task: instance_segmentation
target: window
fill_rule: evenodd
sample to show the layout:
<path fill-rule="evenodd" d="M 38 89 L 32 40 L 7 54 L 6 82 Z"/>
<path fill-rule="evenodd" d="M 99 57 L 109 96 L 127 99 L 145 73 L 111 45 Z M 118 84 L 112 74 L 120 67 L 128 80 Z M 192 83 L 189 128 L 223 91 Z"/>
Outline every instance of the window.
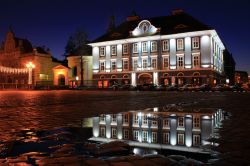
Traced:
<path fill-rule="evenodd" d="M 142 131 L 142 140 L 143 142 L 147 142 L 148 138 L 148 131 Z"/>
<path fill-rule="evenodd" d="M 110 122 L 115 122 L 116 123 L 117 122 L 116 115 L 117 114 L 112 114 L 112 121 Z"/>
<path fill-rule="evenodd" d="M 144 115 L 143 118 L 143 125 L 147 125 L 148 124 L 148 120 L 147 115 Z"/>
<path fill-rule="evenodd" d="M 179 117 L 178 120 L 178 127 L 184 127 L 184 117 Z"/>
<path fill-rule="evenodd" d="M 105 56 L 105 47 L 100 47 L 100 56 Z"/>
<path fill-rule="evenodd" d="M 184 66 L 184 57 L 182 56 L 177 56 L 177 68 L 183 68 Z"/>
<path fill-rule="evenodd" d="M 164 119 L 163 122 L 163 128 L 169 127 L 170 126 L 169 123 L 169 119 Z"/>
<path fill-rule="evenodd" d="M 148 67 L 147 63 L 147 59 L 144 59 L 142 60 L 143 64 L 143 69 L 146 69 Z"/>
<path fill-rule="evenodd" d="M 139 117 L 136 113 L 134 116 L 134 124 L 138 124 L 139 120 Z"/>
<path fill-rule="evenodd" d="M 151 61 L 151 65 L 153 69 L 157 69 L 157 59 L 155 58 L 154 57 Z"/>
<path fill-rule="evenodd" d="M 123 123 L 128 124 L 129 122 L 129 114 L 124 114 L 123 119 Z"/>
<path fill-rule="evenodd" d="M 193 128 L 200 128 L 200 118 L 198 117 L 194 117 L 193 120 Z"/>
<path fill-rule="evenodd" d="M 200 144 L 200 135 L 193 135 L 193 146 L 199 146 Z"/>
<path fill-rule="evenodd" d="M 157 132 L 152 132 L 152 143 L 157 143 Z"/>
<path fill-rule="evenodd" d="M 105 61 L 101 61 L 100 64 L 100 70 L 101 72 L 105 71 Z"/>
<path fill-rule="evenodd" d="M 133 46 L 133 53 L 138 53 L 138 43 L 134 43 Z"/>
<path fill-rule="evenodd" d="M 168 132 L 164 132 L 163 135 L 163 143 L 168 144 L 169 142 L 169 133 Z"/>
<path fill-rule="evenodd" d="M 117 129 L 115 128 L 111 128 L 111 138 L 117 138 Z"/>
<path fill-rule="evenodd" d="M 124 60 L 123 61 L 123 70 L 128 70 L 129 66 L 128 64 L 128 60 L 126 59 Z"/>
<path fill-rule="evenodd" d="M 158 122 L 157 124 L 157 117 L 155 116 L 153 116 L 152 122 L 152 126 L 157 126 Z"/>
<path fill-rule="evenodd" d="M 163 60 L 163 69 L 168 69 L 169 67 L 169 57 L 164 57 Z"/>
<path fill-rule="evenodd" d="M 142 45 L 142 52 L 147 52 L 147 42 L 143 42 Z"/>
<path fill-rule="evenodd" d="M 138 60 L 136 59 L 134 59 L 133 64 L 133 70 L 137 70 L 138 62 Z"/>
<path fill-rule="evenodd" d="M 164 51 L 168 51 L 169 49 L 169 41 L 168 40 L 164 40 L 162 43 L 162 50 Z"/>
<path fill-rule="evenodd" d="M 156 52 L 157 50 L 157 43 L 158 42 L 154 41 L 152 42 L 151 43 L 151 52 Z"/>
<path fill-rule="evenodd" d="M 103 126 L 101 126 L 100 129 L 100 137 L 106 137 L 106 128 Z"/>
<path fill-rule="evenodd" d="M 106 115 L 102 114 L 99 119 L 99 122 L 105 122 L 105 116 Z"/>
<path fill-rule="evenodd" d="M 182 39 L 177 39 L 177 50 L 183 50 L 184 48 L 184 40 Z"/>
<path fill-rule="evenodd" d="M 116 61 L 111 61 L 111 70 L 114 71 L 116 70 Z"/>
<path fill-rule="evenodd" d="M 123 138 L 125 139 L 129 139 L 129 130 L 128 129 L 124 129 L 123 132 Z"/>
<path fill-rule="evenodd" d="M 192 48 L 195 49 L 199 48 L 199 46 L 200 42 L 199 37 L 193 37 L 192 40 Z"/>
<path fill-rule="evenodd" d="M 48 75 L 44 74 L 39 74 L 39 79 L 42 80 L 48 80 Z M 73 76 L 77 76 L 77 67 L 75 67 L 77 66 L 73 67 Z"/>
<path fill-rule="evenodd" d="M 128 44 L 124 44 L 123 47 L 123 54 L 128 54 Z"/>
<path fill-rule="evenodd" d="M 138 130 L 134 130 L 133 133 L 133 139 L 135 140 L 139 140 L 139 131 Z"/>
<path fill-rule="evenodd" d="M 196 68 L 200 67 L 200 60 L 199 55 L 193 55 L 193 67 Z"/>
<path fill-rule="evenodd" d="M 116 46 L 111 46 L 111 55 L 116 55 Z"/>
<path fill-rule="evenodd" d="M 178 134 L 178 138 L 177 136 L 178 140 L 178 145 L 184 145 L 184 134 Z"/>

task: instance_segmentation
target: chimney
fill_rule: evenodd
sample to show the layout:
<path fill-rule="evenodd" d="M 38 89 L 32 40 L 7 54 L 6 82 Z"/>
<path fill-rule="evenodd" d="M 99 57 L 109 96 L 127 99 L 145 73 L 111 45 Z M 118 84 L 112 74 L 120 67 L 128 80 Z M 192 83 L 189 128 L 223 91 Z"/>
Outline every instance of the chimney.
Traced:
<path fill-rule="evenodd" d="M 180 9 L 176 9 L 172 10 L 172 15 L 174 15 L 183 14 L 184 12 L 184 10 Z"/>
<path fill-rule="evenodd" d="M 134 9 L 132 12 L 132 15 L 127 17 L 127 21 L 129 22 L 130 21 L 135 21 L 140 19 L 140 18 L 136 13 Z"/>

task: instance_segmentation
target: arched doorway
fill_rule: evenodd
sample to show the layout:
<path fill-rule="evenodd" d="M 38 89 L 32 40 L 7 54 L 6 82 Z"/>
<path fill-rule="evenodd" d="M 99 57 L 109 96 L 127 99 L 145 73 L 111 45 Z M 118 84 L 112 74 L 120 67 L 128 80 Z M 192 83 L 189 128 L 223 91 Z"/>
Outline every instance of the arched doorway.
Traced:
<path fill-rule="evenodd" d="M 195 85 L 200 85 L 202 80 L 201 81 L 200 73 L 198 72 L 194 72 L 193 75 L 192 80 L 192 84 Z"/>
<path fill-rule="evenodd" d="M 182 73 L 178 73 L 177 76 L 177 82 L 178 86 L 183 86 L 185 83 L 184 74 Z"/>
<path fill-rule="evenodd" d="M 166 85 L 171 85 L 171 78 L 170 78 L 168 73 L 164 73 L 163 76 L 163 84 Z"/>
<path fill-rule="evenodd" d="M 65 84 L 65 76 L 63 74 L 59 74 L 58 77 L 58 85 L 60 86 L 64 86 Z"/>
<path fill-rule="evenodd" d="M 152 79 L 152 75 L 147 73 L 143 73 L 138 76 L 139 80 L 140 81 L 138 81 L 140 85 L 145 84 L 151 84 L 153 80 Z"/>
<path fill-rule="evenodd" d="M 109 86 L 117 85 L 118 83 L 117 76 L 116 75 L 112 75 L 110 81 L 109 82 Z"/>

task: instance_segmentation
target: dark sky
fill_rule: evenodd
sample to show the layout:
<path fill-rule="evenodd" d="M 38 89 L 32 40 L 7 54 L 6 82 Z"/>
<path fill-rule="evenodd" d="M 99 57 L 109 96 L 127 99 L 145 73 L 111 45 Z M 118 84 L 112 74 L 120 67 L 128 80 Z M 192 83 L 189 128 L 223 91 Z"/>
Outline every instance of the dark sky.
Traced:
<path fill-rule="evenodd" d="M 169 15 L 173 9 L 180 8 L 206 24 L 214 27 L 229 51 L 232 52 L 237 64 L 236 67 L 239 70 L 247 70 L 250 74 L 250 20 L 250 0 L 93 0 L 89 1 L 85 0 L 3 0 L 0 4 L 0 40 L 3 41 L 9 26 L 11 25 L 17 37 L 29 39 L 33 45 L 45 45 L 51 49 L 52 55 L 62 60 L 62 56 L 69 35 L 79 28 L 84 28 L 88 33 L 91 40 L 103 34 L 107 28 L 109 18 L 113 11 L 115 15 L 117 24 L 122 23 L 133 9 L 143 18 L 157 16 Z"/>

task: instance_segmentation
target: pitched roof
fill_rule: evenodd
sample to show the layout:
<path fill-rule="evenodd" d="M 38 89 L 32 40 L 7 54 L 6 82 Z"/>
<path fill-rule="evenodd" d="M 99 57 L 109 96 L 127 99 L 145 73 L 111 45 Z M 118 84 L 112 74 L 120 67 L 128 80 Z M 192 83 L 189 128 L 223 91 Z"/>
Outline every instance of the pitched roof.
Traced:
<path fill-rule="evenodd" d="M 33 49 L 32 45 L 29 40 L 25 39 L 23 39 L 15 37 L 14 39 L 15 41 L 15 46 L 16 48 L 20 48 L 21 52 L 24 53 L 28 53 L 33 51 Z"/>
<path fill-rule="evenodd" d="M 160 32 L 156 33 L 157 34 L 165 35 L 196 31 L 207 30 L 213 29 L 213 28 L 206 25 L 201 22 L 190 15 L 184 12 L 168 16 L 164 16 L 149 18 L 135 20 L 123 22 L 114 29 L 113 32 L 108 32 L 94 40 L 92 43 L 107 41 L 113 40 L 117 40 L 122 39 L 131 38 L 130 33 L 130 32 L 134 30 L 142 20 L 146 20 L 150 21 L 151 24 L 157 28 L 160 28 Z"/>

